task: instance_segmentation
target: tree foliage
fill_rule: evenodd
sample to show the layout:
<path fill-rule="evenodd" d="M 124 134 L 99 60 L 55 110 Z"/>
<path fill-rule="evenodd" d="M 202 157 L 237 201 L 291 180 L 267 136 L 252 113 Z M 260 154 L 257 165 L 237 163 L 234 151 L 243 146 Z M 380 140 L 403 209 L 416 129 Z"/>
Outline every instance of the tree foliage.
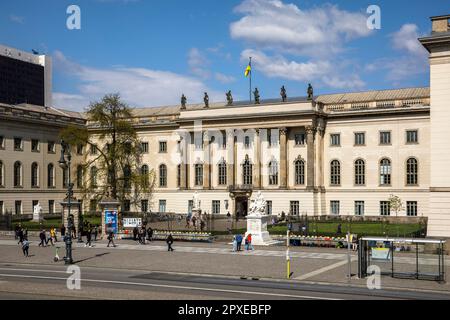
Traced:
<path fill-rule="evenodd" d="M 398 213 L 404 209 L 402 201 L 400 197 L 394 195 L 390 195 L 389 201 L 390 205 L 390 206 L 394 211 L 396 214 L 397 217 L 398 215 Z"/>
<path fill-rule="evenodd" d="M 140 200 L 150 198 L 155 184 L 154 169 L 143 170 L 141 144 L 132 122 L 132 109 L 120 100 L 119 94 L 110 94 L 105 96 L 99 101 L 90 104 L 86 112 L 87 127 L 70 126 L 62 131 L 61 138 L 73 147 L 82 145 L 85 151 L 82 166 L 84 179 L 82 188 L 83 198 L 99 201 L 108 197 L 119 201 L 123 204 L 128 199 L 132 205 L 140 206 Z"/>

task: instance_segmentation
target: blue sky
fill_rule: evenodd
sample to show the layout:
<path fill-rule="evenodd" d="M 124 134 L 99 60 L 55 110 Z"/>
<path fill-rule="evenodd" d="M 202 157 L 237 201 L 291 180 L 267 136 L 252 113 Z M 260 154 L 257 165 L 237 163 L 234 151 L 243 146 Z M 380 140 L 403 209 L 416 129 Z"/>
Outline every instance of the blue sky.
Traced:
<path fill-rule="evenodd" d="M 190 103 L 202 101 L 203 92 L 208 91 L 212 102 L 225 100 L 225 92 L 231 89 L 236 100 L 248 99 L 248 81 L 243 75 L 249 56 L 253 57 L 253 83 L 259 88 L 262 98 L 278 98 L 281 85 L 285 85 L 289 96 L 303 96 L 310 81 L 318 94 L 429 85 L 426 53 L 416 41 L 417 37 L 429 34 L 431 26 L 429 16 L 448 14 L 448 2 L 440 0 L 416 1 L 397 0 L 387 1 L 240 0 L 220 1 L 202 0 L 189 1 L 175 0 L 88 0 L 80 1 L 50 0 L 10 0 L 0 2 L 0 43 L 27 51 L 34 49 L 53 56 L 53 80 L 54 102 L 57 107 L 80 110 L 106 93 L 120 92 L 124 100 L 136 107 L 178 104 L 182 93 L 186 94 Z M 81 30 L 66 29 L 67 6 L 77 4 L 81 10 Z M 381 30 L 369 30 L 366 25 L 368 5 L 377 4 L 381 9 Z"/>

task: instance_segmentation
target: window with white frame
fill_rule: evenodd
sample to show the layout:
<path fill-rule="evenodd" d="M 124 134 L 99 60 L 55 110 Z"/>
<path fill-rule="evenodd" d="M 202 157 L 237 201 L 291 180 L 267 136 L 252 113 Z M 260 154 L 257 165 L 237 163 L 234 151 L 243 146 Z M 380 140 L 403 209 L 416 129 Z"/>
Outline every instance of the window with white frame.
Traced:
<path fill-rule="evenodd" d="M 22 213 L 22 201 L 18 200 L 16 200 L 15 203 L 15 214 L 17 215 L 21 215 Z"/>
<path fill-rule="evenodd" d="M 390 216 L 391 214 L 390 202 L 388 201 L 381 201 L 380 204 L 380 215 L 383 216 Z"/>
<path fill-rule="evenodd" d="M 269 185 L 278 185 L 278 163 L 276 160 L 272 160 L 269 164 Z"/>
<path fill-rule="evenodd" d="M 220 214 L 220 201 L 218 200 L 213 200 L 212 203 L 212 214 Z"/>
<path fill-rule="evenodd" d="M 409 158 L 406 163 L 406 181 L 407 185 L 412 186 L 417 185 L 418 183 L 418 161 L 414 158 Z"/>
<path fill-rule="evenodd" d="M 407 130 L 406 133 L 406 140 L 407 144 L 417 144 L 418 142 L 418 131 L 416 130 Z"/>
<path fill-rule="evenodd" d="M 357 132 L 353 135 L 355 135 L 355 146 L 364 146 L 365 144 L 365 133 L 363 132 Z"/>
<path fill-rule="evenodd" d="M 389 131 L 381 131 L 380 134 L 380 139 L 379 144 L 382 145 L 390 145 L 391 143 L 391 132 Z"/>
<path fill-rule="evenodd" d="M 35 188 L 39 187 L 39 167 L 37 163 L 35 161 L 31 166 L 31 185 L 34 189 Z"/>
<path fill-rule="evenodd" d="M 331 210 L 330 211 L 332 215 L 340 215 L 340 201 L 330 201 L 330 206 Z"/>
<path fill-rule="evenodd" d="M 227 165 L 224 159 L 218 165 L 218 184 L 221 185 L 226 185 L 227 183 Z"/>
<path fill-rule="evenodd" d="M 340 146 L 341 144 L 340 138 L 340 134 L 331 134 L 330 137 L 330 145 L 333 146 Z"/>
<path fill-rule="evenodd" d="M 417 201 L 408 201 L 406 202 L 406 206 L 407 216 L 417 217 L 416 216 L 418 215 L 418 205 Z"/>
<path fill-rule="evenodd" d="M 159 200 L 159 212 L 161 213 L 165 213 L 167 209 L 167 201 L 165 200 Z"/>
<path fill-rule="evenodd" d="M 53 141 L 48 141 L 47 144 L 47 152 L 50 154 L 54 154 L 56 151 L 56 143 Z"/>
<path fill-rule="evenodd" d="M 167 187 L 167 167 L 165 164 L 161 164 L 159 167 L 159 186 L 160 188 L 164 188 Z"/>
<path fill-rule="evenodd" d="M 149 151 L 149 143 L 147 142 L 142 142 L 141 145 L 141 151 L 143 154 L 147 154 Z"/>
<path fill-rule="evenodd" d="M 196 164 L 195 167 L 195 186 L 203 186 L 203 164 Z"/>
<path fill-rule="evenodd" d="M 340 162 L 337 160 L 335 160 L 331 162 L 330 167 L 330 184 L 333 186 L 339 186 L 341 183 L 341 169 Z"/>
<path fill-rule="evenodd" d="M 141 200 L 141 212 L 145 213 L 148 212 L 148 204 L 149 204 L 148 200 Z"/>
<path fill-rule="evenodd" d="M 306 134 L 304 133 L 298 133 L 300 134 L 295 134 L 294 138 L 295 144 L 295 146 L 302 146 L 306 144 Z"/>
<path fill-rule="evenodd" d="M 299 159 L 294 162 L 295 172 L 295 185 L 304 185 L 305 183 L 305 164 L 303 160 Z"/>
<path fill-rule="evenodd" d="M 54 188 L 55 186 L 55 170 L 54 165 L 50 163 L 47 167 L 47 187 L 50 188 Z"/>
<path fill-rule="evenodd" d="M 359 159 L 355 161 L 355 185 L 360 186 L 365 185 L 365 161 L 361 159 Z"/>
<path fill-rule="evenodd" d="M 290 213 L 291 215 L 295 215 L 298 216 L 300 211 L 300 206 L 299 201 L 290 201 Z"/>
<path fill-rule="evenodd" d="M 382 159 L 380 163 L 380 185 L 384 185 L 387 186 L 391 185 L 391 161 L 388 159 Z"/>
<path fill-rule="evenodd" d="M 253 171 L 253 166 L 248 157 L 249 156 L 247 156 L 243 164 L 243 184 L 246 185 L 252 185 Z"/>
<path fill-rule="evenodd" d="M 22 138 L 18 137 L 15 137 L 14 140 L 14 150 L 17 151 L 23 151 L 23 142 Z"/>
<path fill-rule="evenodd" d="M 167 153 L 167 142 L 165 141 L 160 141 L 159 144 L 159 153 Z"/>
<path fill-rule="evenodd" d="M 272 215 L 272 202 L 271 200 L 267 200 L 266 203 L 266 214 L 268 215 Z"/>
<path fill-rule="evenodd" d="M 365 211 L 365 202 L 363 201 L 355 201 L 355 215 L 358 216 L 363 216 Z"/>
<path fill-rule="evenodd" d="M 14 179 L 13 183 L 14 187 L 22 187 L 23 185 L 22 166 L 21 162 L 17 161 L 14 164 L 14 166 L 13 171 L 14 169 L 13 176 L 14 174 L 13 181 Z"/>

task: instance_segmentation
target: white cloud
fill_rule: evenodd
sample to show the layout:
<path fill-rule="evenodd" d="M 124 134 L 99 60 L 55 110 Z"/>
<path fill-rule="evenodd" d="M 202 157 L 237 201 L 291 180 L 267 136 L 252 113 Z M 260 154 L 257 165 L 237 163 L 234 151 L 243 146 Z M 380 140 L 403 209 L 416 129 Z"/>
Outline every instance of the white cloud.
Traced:
<path fill-rule="evenodd" d="M 127 103 L 134 107 L 169 105 L 179 104 L 181 94 L 184 93 L 188 98 L 190 103 L 202 101 L 204 92 L 208 91 L 211 101 L 223 101 L 223 94 L 212 90 L 208 90 L 208 87 L 201 81 L 196 78 L 166 71 L 145 69 L 141 68 L 113 67 L 109 69 L 104 69 L 88 67 L 77 64 L 66 58 L 62 52 L 57 51 L 53 54 L 55 69 L 75 78 L 79 84 L 77 87 L 79 92 L 69 94 L 57 91 L 54 95 L 54 103 L 56 107 L 80 111 L 90 103 L 88 102 L 98 100 L 105 94 L 118 92 Z"/>
<path fill-rule="evenodd" d="M 404 24 L 400 29 L 400 30 L 396 32 L 391 35 L 392 47 L 400 51 L 405 51 L 408 53 L 422 57 L 426 57 L 428 55 L 427 51 L 421 44 L 417 39 L 421 36 L 418 32 L 418 26 L 414 24 Z"/>
<path fill-rule="evenodd" d="M 21 16 L 13 15 L 15 14 L 10 14 L 9 18 L 10 20 L 10 21 L 21 24 L 24 24 L 25 20 L 25 18 Z"/>
<path fill-rule="evenodd" d="M 279 0 L 245 0 L 234 10 L 240 14 L 244 14 L 244 17 L 230 25 L 230 31 L 232 39 L 239 39 L 247 41 L 248 43 L 261 49 L 274 49 L 292 53 L 313 56 L 333 54 L 342 50 L 345 42 L 355 38 L 366 37 L 373 32 L 366 27 L 367 16 L 362 13 L 342 10 L 333 5 L 326 5 L 307 10 L 303 10 L 293 4 L 286 4 Z"/>
<path fill-rule="evenodd" d="M 227 84 L 232 83 L 236 81 L 236 78 L 232 76 L 229 76 L 218 72 L 216 73 L 215 74 L 215 79 L 220 82 L 224 84 Z"/>
<path fill-rule="evenodd" d="M 204 54 L 200 52 L 200 50 L 196 48 L 191 48 L 188 54 L 188 64 L 191 73 L 203 79 L 209 79 L 211 76 L 211 72 L 209 71 L 208 67 L 210 63 L 209 61 Z"/>
<path fill-rule="evenodd" d="M 340 75 L 343 67 L 328 60 L 313 60 L 306 62 L 301 62 L 291 61 L 280 55 L 276 56 L 269 56 L 261 51 L 247 49 L 242 52 L 241 57 L 242 62 L 247 61 L 248 57 L 252 56 L 252 63 L 255 68 L 269 78 L 278 78 L 303 82 L 310 81 L 319 82 L 334 88 L 359 89 L 366 84 L 355 74 L 350 74 L 345 78 Z"/>

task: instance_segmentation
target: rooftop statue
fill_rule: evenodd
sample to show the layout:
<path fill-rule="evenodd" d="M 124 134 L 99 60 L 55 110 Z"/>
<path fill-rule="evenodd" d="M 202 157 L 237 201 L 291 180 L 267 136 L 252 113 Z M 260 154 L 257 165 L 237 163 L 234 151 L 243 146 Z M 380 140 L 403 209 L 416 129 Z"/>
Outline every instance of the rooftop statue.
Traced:
<path fill-rule="evenodd" d="M 227 101 L 227 105 L 229 106 L 233 105 L 233 97 L 230 89 L 226 94 Z"/>
<path fill-rule="evenodd" d="M 184 109 L 182 110 L 186 109 L 187 98 L 186 97 L 183 93 L 181 99 L 181 109 Z"/>
<path fill-rule="evenodd" d="M 253 94 L 254 94 L 255 104 L 260 104 L 260 97 L 259 93 L 258 88 L 255 88 L 255 90 Z"/>
<path fill-rule="evenodd" d="M 308 87 L 307 91 L 308 99 L 309 100 L 313 100 L 314 93 L 313 88 L 311 84 L 309 84 Z"/>
<path fill-rule="evenodd" d="M 204 100 L 205 108 L 209 108 L 209 97 L 206 91 L 204 94 Z"/>
<path fill-rule="evenodd" d="M 252 203 L 249 214 L 251 216 L 263 216 L 267 214 L 266 211 L 266 202 L 260 190 L 257 195 L 255 200 Z"/>
<path fill-rule="evenodd" d="M 284 84 L 281 89 L 281 90 L 280 94 L 282 98 L 282 102 L 286 102 L 287 101 L 287 97 L 286 90 L 284 86 Z"/>

